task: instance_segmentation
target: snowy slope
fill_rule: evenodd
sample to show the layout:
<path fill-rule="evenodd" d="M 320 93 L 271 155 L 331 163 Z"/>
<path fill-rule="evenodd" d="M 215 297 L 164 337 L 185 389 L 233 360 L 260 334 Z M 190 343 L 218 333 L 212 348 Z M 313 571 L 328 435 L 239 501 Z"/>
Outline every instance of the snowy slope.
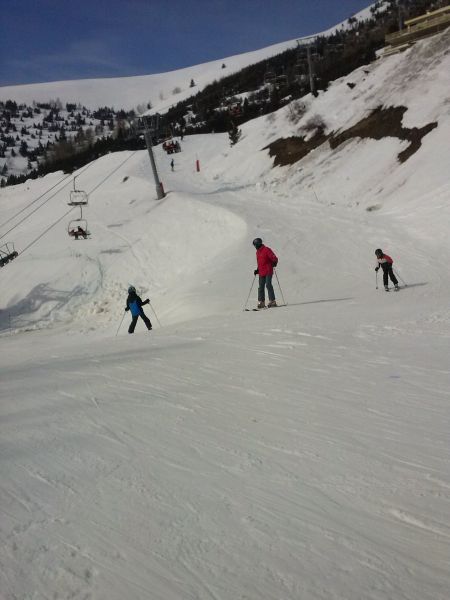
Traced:
<path fill-rule="evenodd" d="M 65 81 L 0 87 L 0 100 L 12 99 L 19 103 L 45 102 L 59 98 L 63 104 L 67 102 L 78 102 L 90 108 L 97 108 L 101 106 L 112 106 L 117 109 L 133 110 L 139 104 L 151 102 L 153 109 L 162 112 L 174 104 L 188 98 L 214 81 L 227 76 L 251 65 L 295 47 L 297 40 L 291 40 L 257 50 L 165 73 L 130 77 Z M 316 35 L 325 35 L 330 34 L 338 29 L 347 29 L 350 25 L 345 22 Z M 354 15 L 356 20 L 366 20 L 370 15 L 370 6 Z M 196 84 L 194 88 L 189 88 L 192 78 Z M 174 94 L 176 87 L 182 91 Z M 222 64 L 226 64 L 226 68 L 222 70 Z"/>
<path fill-rule="evenodd" d="M 157 202 L 146 152 L 106 155 L 80 172 L 76 182 L 91 194 L 86 214 L 93 237 L 87 242 L 70 240 L 65 232 L 69 180 L 60 173 L 0 192 L 2 233 L 19 220 L 11 217 L 59 181 L 67 186 L 8 235 L 22 251 L 62 216 L 61 221 L 1 272 L 0 505 L 0 598 L 161 599 L 447 600 L 450 583 L 449 356 L 450 326 L 449 240 L 448 235 L 450 177 L 448 171 L 450 43 L 448 31 L 335 83 L 326 94 L 309 100 L 302 122 L 291 123 L 288 108 L 246 124 L 240 142 L 230 149 L 226 135 L 185 137 L 172 174 L 168 156 L 156 148 L 157 161 L 168 196 Z M 346 129 L 377 104 L 407 106 L 404 123 L 415 128 L 435 119 L 439 125 L 424 138 L 420 150 L 401 165 L 396 158 L 405 145 L 395 138 L 349 141 L 332 152 L 326 144 L 295 165 L 274 168 L 265 146 L 279 137 L 300 134 L 309 118 L 320 114 L 329 130 Z M 242 312 L 247 296 L 255 303 L 253 238 L 259 234 L 280 256 L 276 296 L 288 300 L 289 306 L 260 312 Z M 140 323 L 135 336 L 127 336 L 128 314 L 117 335 L 129 282 L 152 301 L 147 311 L 155 327 L 150 335 Z M 376 246 L 393 255 L 396 270 L 409 285 L 398 293 L 375 290 L 374 254 Z"/>

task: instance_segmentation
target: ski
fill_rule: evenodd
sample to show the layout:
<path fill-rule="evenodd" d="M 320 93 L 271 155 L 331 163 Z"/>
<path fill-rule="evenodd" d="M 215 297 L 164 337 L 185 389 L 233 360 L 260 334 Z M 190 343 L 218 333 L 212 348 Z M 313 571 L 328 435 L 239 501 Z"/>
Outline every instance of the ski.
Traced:
<path fill-rule="evenodd" d="M 245 308 L 244 311 L 249 312 L 257 312 L 267 310 L 274 308 L 285 307 L 288 305 L 286 304 L 277 304 L 276 306 L 260 308 L 253 308 L 251 309 Z"/>

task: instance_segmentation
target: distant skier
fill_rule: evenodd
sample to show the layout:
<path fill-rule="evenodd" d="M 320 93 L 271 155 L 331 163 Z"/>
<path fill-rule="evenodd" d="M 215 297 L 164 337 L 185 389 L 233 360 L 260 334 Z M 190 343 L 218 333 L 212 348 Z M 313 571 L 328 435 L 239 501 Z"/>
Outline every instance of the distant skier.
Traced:
<path fill-rule="evenodd" d="M 149 319 L 145 314 L 142 308 L 143 305 L 149 304 L 150 300 L 148 298 L 144 301 L 137 295 L 136 290 L 134 286 L 130 286 L 128 289 L 128 294 L 125 311 L 131 311 L 132 316 L 132 320 L 128 330 L 129 335 L 130 334 L 134 333 L 135 327 L 137 323 L 138 318 L 141 317 L 145 323 L 148 330 L 152 330 L 152 325 Z"/>
<path fill-rule="evenodd" d="M 254 271 L 254 276 L 259 275 L 258 300 L 258 308 L 265 308 L 265 289 L 267 286 L 268 297 L 269 301 L 267 306 L 268 308 L 277 306 L 275 295 L 272 283 L 273 269 L 277 266 L 278 258 L 270 248 L 264 245 L 261 238 L 255 238 L 253 241 L 253 245 L 256 249 L 257 267 Z"/>
<path fill-rule="evenodd" d="M 170 163 L 171 169 L 173 172 L 174 170 L 174 161 L 173 157 Z"/>
<path fill-rule="evenodd" d="M 383 272 L 383 282 L 385 291 L 389 291 L 388 282 L 388 276 L 394 284 L 396 292 L 399 288 L 398 281 L 393 272 L 393 259 L 388 255 L 383 253 L 382 249 L 376 249 L 375 253 L 377 260 L 377 265 L 375 269 L 377 273 L 381 265 Z"/>

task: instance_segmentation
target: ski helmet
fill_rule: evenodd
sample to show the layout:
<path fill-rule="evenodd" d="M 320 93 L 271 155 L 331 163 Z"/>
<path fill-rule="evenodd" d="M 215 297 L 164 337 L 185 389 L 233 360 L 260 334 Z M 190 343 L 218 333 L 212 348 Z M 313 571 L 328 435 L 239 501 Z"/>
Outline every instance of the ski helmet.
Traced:
<path fill-rule="evenodd" d="M 263 244 L 262 239 L 260 238 L 255 238 L 252 243 L 256 249 L 259 249 Z"/>
<path fill-rule="evenodd" d="M 129 294 L 136 293 L 136 288 L 133 286 L 129 286 L 128 291 Z"/>
<path fill-rule="evenodd" d="M 375 251 L 375 255 L 378 257 L 382 257 L 383 255 L 383 251 L 380 249 L 376 249 Z"/>

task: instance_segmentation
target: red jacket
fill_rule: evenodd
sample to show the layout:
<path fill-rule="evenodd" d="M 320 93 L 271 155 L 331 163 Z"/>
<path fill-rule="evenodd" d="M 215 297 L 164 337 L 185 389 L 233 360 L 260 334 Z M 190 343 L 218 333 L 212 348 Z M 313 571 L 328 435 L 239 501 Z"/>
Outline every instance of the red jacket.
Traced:
<path fill-rule="evenodd" d="M 383 254 L 383 256 L 379 258 L 377 258 L 377 262 L 382 266 L 382 265 L 387 263 L 391 265 L 393 264 L 393 260 L 389 255 L 385 254 Z"/>
<path fill-rule="evenodd" d="M 273 274 L 273 268 L 277 266 L 278 260 L 277 256 L 274 253 L 269 247 L 262 245 L 256 252 L 257 263 L 258 269 L 258 274 L 261 276 L 265 276 Z"/>

